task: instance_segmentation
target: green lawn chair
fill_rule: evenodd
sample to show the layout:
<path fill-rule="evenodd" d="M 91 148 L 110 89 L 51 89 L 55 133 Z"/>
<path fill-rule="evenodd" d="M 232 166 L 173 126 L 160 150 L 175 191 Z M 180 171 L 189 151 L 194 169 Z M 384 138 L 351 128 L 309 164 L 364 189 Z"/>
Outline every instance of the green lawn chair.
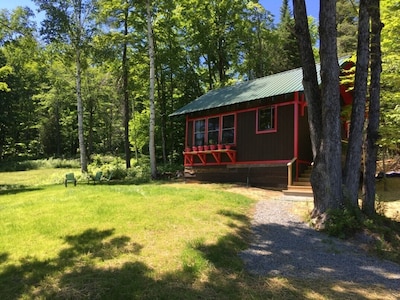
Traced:
<path fill-rule="evenodd" d="M 96 184 L 96 182 L 99 182 L 100 184 L 103 173 L 100 170 L 99 172 L 96 172 L 95 176 L 91 175 L 91 177 L 90 175 L 88 179 L 88 183 L 91 181 L 93 181 L 94 184 Z"/>
<path fill-rule="evenodd" d="M 65 179 L 64 184 L 65 182 L 65 187 L 67 187 L 67 184 L 73 182 L 75 187 L 77 183 L 76 177 L 75 179 L 74 174 L 75 173 L 69 173 L 65 175 Z"/>

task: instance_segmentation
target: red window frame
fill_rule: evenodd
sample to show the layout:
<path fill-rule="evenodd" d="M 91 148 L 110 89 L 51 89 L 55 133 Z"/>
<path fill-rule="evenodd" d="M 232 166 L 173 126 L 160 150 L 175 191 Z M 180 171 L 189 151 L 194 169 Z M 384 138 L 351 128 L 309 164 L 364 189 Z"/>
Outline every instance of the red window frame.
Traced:
<path fill-rule="evenodd" d="M 209 141 L 208 135 L 209 131 L 208 129 L 209 119 L 217 118 L 218 116 L 219 120 L 218 137 L 218 141 L 215 141 L 216 144 L 222 143 L 223 121 L 223 117 L 225 116 L 229 116 L 233 115 L 234 117 L 234 128 L 233 126 L 234 134 L 233 143 L 229 143 L 229 144 L 234 145 L 236 145 L 237 123 L 237 113 L 235 112 L 236 113 L 231 113 L 212 115 L 205 117 L 204 116 L 197 118 L 187 120 L 193 122 L 193 128 L 191 136 L 192 140 L 192 144 L 195 145 L 196 140 L 195 136 L 196 130 L 195 132 L 195 127 L 196 121 L 203 120 L 205 120 L 205 131 L 203 145 L 207 145 Z"/>
<path fill-rule="evenodd" d="M 267 105 L 269 106 L 258 107 L 256 110 L 256 127 L 255 125 L 256 130 L 256 134 L 263 134 L 270 133 L 274 133 L 278 131 L 278 116 L 277 112 L 278 110 L 278 106 L 276 105 Z M 271 128 L 266 129 L 262 130 L 259 129 L 259 114 L 261 110 L 268 109 L 273 109 L 273 127 Z"/>

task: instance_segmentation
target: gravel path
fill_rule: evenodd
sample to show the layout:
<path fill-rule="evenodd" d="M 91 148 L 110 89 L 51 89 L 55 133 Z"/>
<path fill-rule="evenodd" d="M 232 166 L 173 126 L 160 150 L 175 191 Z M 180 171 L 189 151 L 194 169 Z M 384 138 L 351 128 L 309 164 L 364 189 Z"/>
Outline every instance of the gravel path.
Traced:
<path fill-rule="evenodd" d="M 257 275 L 266 275 L 308 279 L 321 278 L 365 284 L 372 284 L 381 285 L 400 292 L 400 265 L 374 257 L 368 255 L 358 247 L 338 239 L 329 237 L 308 227 L 297 215 L 292 212 L 294 201 L 286 201 L 273 197 L 272 199 L 262 200 L 257 203 L 254 214 L 253 225 L 254 240 L 251 244 L 249 249 L 243 251 L 240 255 L 249 271 Z"/>

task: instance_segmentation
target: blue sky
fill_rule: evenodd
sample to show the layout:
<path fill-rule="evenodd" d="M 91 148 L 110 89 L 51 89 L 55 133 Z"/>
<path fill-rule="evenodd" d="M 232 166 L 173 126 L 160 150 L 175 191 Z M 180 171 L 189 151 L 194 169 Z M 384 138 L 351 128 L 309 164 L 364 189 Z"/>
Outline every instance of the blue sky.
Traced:
<path fill-rule="evenodd" d="M 279 17 L 280 13 L 279 11 L 282 4 L 282 0 L 259 0 L 260 3 L 275 16 L 275 23 Z M 18 6 L 28 6 L 34 8 L 34 3 L 30 0 L 1 0 L 0 9 L 6 9 L 11 10 Z M 318 19 L 319 5 L 319 0 L 306 0 L 307 10 L 308 15 L 312 15 L 316 19 Z M 290 5 L 292 5 L 292 1 L 289 1 Z M 37 13 L 35 9 L 32 10 Z"/>
<path fill-rule="evenodd" d="M 280 15 L 280 8 L 282 5 L 282 0 L 259 0 L 259 3 L 263 5 L 265 9 L 271 12 L 275 17 L 275 21 L 276 23 Z M 319 0 L 305 0 L 307 9 L 307 13 L 308 15 L 312 15 L 314 18 L 318 20 L 319 10 Z M 289 3 L 292 9 L 292 1 L 290 0 Z"/>

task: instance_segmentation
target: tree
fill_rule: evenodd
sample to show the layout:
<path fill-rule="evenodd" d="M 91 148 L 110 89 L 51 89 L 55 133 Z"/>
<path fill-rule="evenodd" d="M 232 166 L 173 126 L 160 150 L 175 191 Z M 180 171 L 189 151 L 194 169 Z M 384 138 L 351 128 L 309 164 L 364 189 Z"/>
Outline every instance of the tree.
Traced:
<path fill-rule="evenodd" d="M 91 38 L 94 28 L 94 24 L 91 19 L 94 9 L 94 5 L 91 0 L 70 0 L 66 1 L 56 0 L 35 0 L 36 5 L 38 5 L 40 10 L 46 12 L 46 17 L 42 22 L 42 33 L 45 37 L 47 41 L 58 41 L 70 44 L 73 51 L 76 72 L 75 76 L 76 82 L 77 115 L 78 121 L 78 135 L 80 155 L 81 167 L 82 172 L 87 172 L 87 153 L 84 134 L 84 113 L 81 84 L 82 80 L 82 64 L 84 59 L 83 55 Z"/>
<path fill-rule="evenodd" d="M 122 57 L 117 53 L 116 57 L 121 63 L 122 91 L 124 139 L 124 147 L 126 168 L 131 168 L 131 152 L 129 138 L 129 122 L 131 118 L 132 109 L 131 108 L 130 94 L 131 94 L 129 82 L 130 82 L 130 76 L 129 67 L 130 63 L 129 50 L 129 44 L 133 43 L 133 38 L 129 28 L 133 28 L 134 20 L 132 19 L 133 1 L 129 0 L 119 1 L 103 1 L 99 1 L 99 8 L 100 12 L 98 16 L 100 23 L 105 23 L 107 27 L 111 27 L 111 31 L 105 33 L 107 39 L 105 41 L 111 45 L 115 44 L 117 48 L 121 48 Z M 108 60 L 113 58 L 107 57 Z"/>
<path fill-rule="evenodd" d="M 338 0 L 337 3 L 337 26 L 338 48 L 338 52 L 339 56 L 350 55 L 354 54 L 357 49 L 357 41 L 358 19 L 358 14 L 357 9 L 359 0 Z"/>
<path fill-rule="evenodd" d="M 142 154 L 143 148 L 149 144 L 149 136 L 148 132 L 149 128 L 148 123 L 149 125 L 149 111 L 150 110 L 146 109 L 141 112 L 135 111 L 133 117 L 130 122 L 130 141 L 133 146 L 134 150 L 136 154 L 136 158 L 138 161 L 138 153 Z"/>
<path fill-rule="evenodd" d="M 238 64 L 237 68 L 241 73 L 244 76 L 250 79 L 260 78 L 276 72 L 277 68 L 275 65 L 277 61 L 273 59 L 275 53 L 270 45 L 276 45 L 278 42 L 278 38 L 277 34 L 274 34 L 273 21 L 273 17 L 270 12 L 265 10 L 262 6 L 256 3 L 250 2 L 248 6 L 249 13 L 247 18 L 249 25 L 244 29 L 246 34 L 245 34 L 243 54 L 244 63 Z"/>
<path fill-rule="evenodd" d="M 368 178 L 369 198 L 363 205 L 363 210 L 368 214 L 373 214 L 374 206 L 375 181 L 376 143 L 378 134 L 379 118 L 380 45 L 380 30 L 379 1 L 360 0 L 356 71 L 354 85 L 354 95 L 351 118 L 351 127 L 344 171 L 344 182 L 347 194 L 343 197 L 340 186 L 342 173 L 340 155 L 341 151 L 339 118 L 340 114 L 339 88 L 337 58 L 336 35 L 334 21 L 335 1 L 321 1 L 320 20 L 320 33 L 321 45 L 320 49 L 321 65 L 321 101 L 318 102 L 318 88 L 316 84 L 314 68 L 311 64 L 312 57 L 307 40 L 300 43 L 303 63 L 304 85 L 307 101 L 309 102 L 310 130 L 312 131 L 313 149 L 315 144 L 314 167 L 311 178 L 314 194 L 314 216 L 321 216 L 322 223 L 330 209 L 344 208 L 346 196 L 353 207 L 358 208 L 359 169 L 361 165 L 361 151 L 367 93 L 368 67 L 370 60 L 369 53 L 372 53 L 369 116 L 368 124 L 367 145 L 368 150 L 365 173 Z M 297 34 L 308 34 L 308 29 L 305 25 L 305 4 L 303 0 L 294 1 Z M 314 126 L 321 126 L 322 130 L 317 134 L 313 134 Z M 319 108 L 322 110 L 322 124 L 316 114 Z M 370 36 L 369 31 L 371 21 L 372 23 L 372 43 L 369 43 Z M 312 76 L 312 85 L 308 76 Z"/>
<path fill-rule="evenodd" d="M 64 155 L 70 156 L 75 155 L 78 147 L 76 140 L 77 133 L 76 110 L 76 104 L 74 105 L 74 88 L 74 83 L 73 69 L 66 66 L 54 51 L 60 51 L 60 45 L 48 45 L 42 56 L 42 60 L 47 67 L 45 72 L 44 81 L 40 86 L 40 90 L 35 96 L 38 101 L 39 106 L 37 110 L 40 120 L 38 125 L 40 134 L 40 141 L 45 155 L 50 156 L 60 157 Z"/>
<path fill-rule="evenodd" d="M 347 199 L 353 207 L 358 207 L 358 193 L 360 181 L 359 181 L 361 169 L 361 161 L 365 115 L 367 92 L 367 85 L 369 61 L 369 27 L 368 0 L 361 0 L 359 10 L 357 57 L 356 68 L 356 72 L 354 82 L 354 89 L 351 116 L 351 124 L 344 171 L 344 182 L 346 195 Z"/>
<path fill-rule="evenodd" d="M 294 0 L 294 12 L 296 24 L 296 32 L 299 38 L 300 52 L 303 64 L 303 83 L 309 110 L 309 120 L 314 160 L 314 166 L 311 179 L 314 195 L 314 206 L 312 217 L 320 218 L 319 222 L 324 223 L 328 209 L 337 209 L 341 207 L 342 201 L 341 147 L 339 91 L 339 71 L 336 47 L 336 38 L 335 1 L 328 0 L 321 1 L 320 14 L 320 25 L 319 29 L 320 35 L 321 79 L 321 92 L 319 88 L 307 19 L 306 9 L 304 0 Z"/>
<path fill-rule="evenodd" d="M 38 146 L 38 129 L 36 125 L 38 121 L 38 116 L 36 113 L 36 107 L 37 103 L 34 96 L 42 80 L 41 76 L 44 72 L 45 67 L 40 62 L 40 56 L 41 50 L 37 42 L 34 37 L 35 31 L 35 25 L 31 20 L 33 14 L 30 9 L 19 7 L 11 13 L 5 10 L 0 11 L 0 22 L 2 25 L 0 31 L 0 43 L 1 47 L 0 52 L 0 107 L 0 157 L 11 156 L 35 156 L 40 154 L 40 150 Z"/>
<path fill-rule="evenodd" d="M 280 67 L 278 71 L 284 71 L 289 70 L 300 67 L 301 63 L 297 39 L 294 27 L 295 27 L 294 20 L 292 16 L 292 12 L 290 11 L 289 2 L 288 0 L 284 0 L 281 7 L 280 12 L 280 22 L 277 27 L 278 43 L 276 60 L 280 62 Z"/>
<path fill-rule="evenodd" d="M 380 75 L 382 70 L 381 61 L 381 32 L 383 25 L 381 22 L 380 13 L 380 0 L 369 0 L 368 9 L 371 21 L 371 74 L 370 91 L 368 117 L 367 137 L 366 148 L 366 154 L 364 180 L 365 199 L 363 199 L 362 208 L 363 212 L 370 216 L 375 213 L 375 195 L 376 191 L 375 186 L 375 179 L 377 155 L 378 146 L 380 109 Z"/>
<path fill-rule="evenodd" d="M 393 154 L 400 153 L 400 138 L 398 133 L 400 126 L 400 92 L 399 88 L 400 82 L 400 43 L 396 41 L 400 35 L 400 23 L 397 17 L 400 9 L 397 1 L 391 0 L 381 0 L 382 21 L 385 25 L 382 32 L 382 68 L 383 68 L 381 84 L 381 126 L 379 131 L 380 137 L 379 143 L 384 151 Z"/>
<path fill-rule="evenodd" d="M 156 160 L 155 147 L 155 110 L 154 97 L 155 93 L 154 89 L 155 85 L 155 56 L 154 49 L 153 30 L 152 21 L 151 4 L 151 0 L 147 0 L 146 3 L 147 14 L 146 17 L 147 21 L 148 43 L 148 49 L 150 64 L 150 84 L 149 95 L 150 109 L 149 132 L 149 144 L 150 162 L 151 176 L 154 180 L 157 176 Z"/>

